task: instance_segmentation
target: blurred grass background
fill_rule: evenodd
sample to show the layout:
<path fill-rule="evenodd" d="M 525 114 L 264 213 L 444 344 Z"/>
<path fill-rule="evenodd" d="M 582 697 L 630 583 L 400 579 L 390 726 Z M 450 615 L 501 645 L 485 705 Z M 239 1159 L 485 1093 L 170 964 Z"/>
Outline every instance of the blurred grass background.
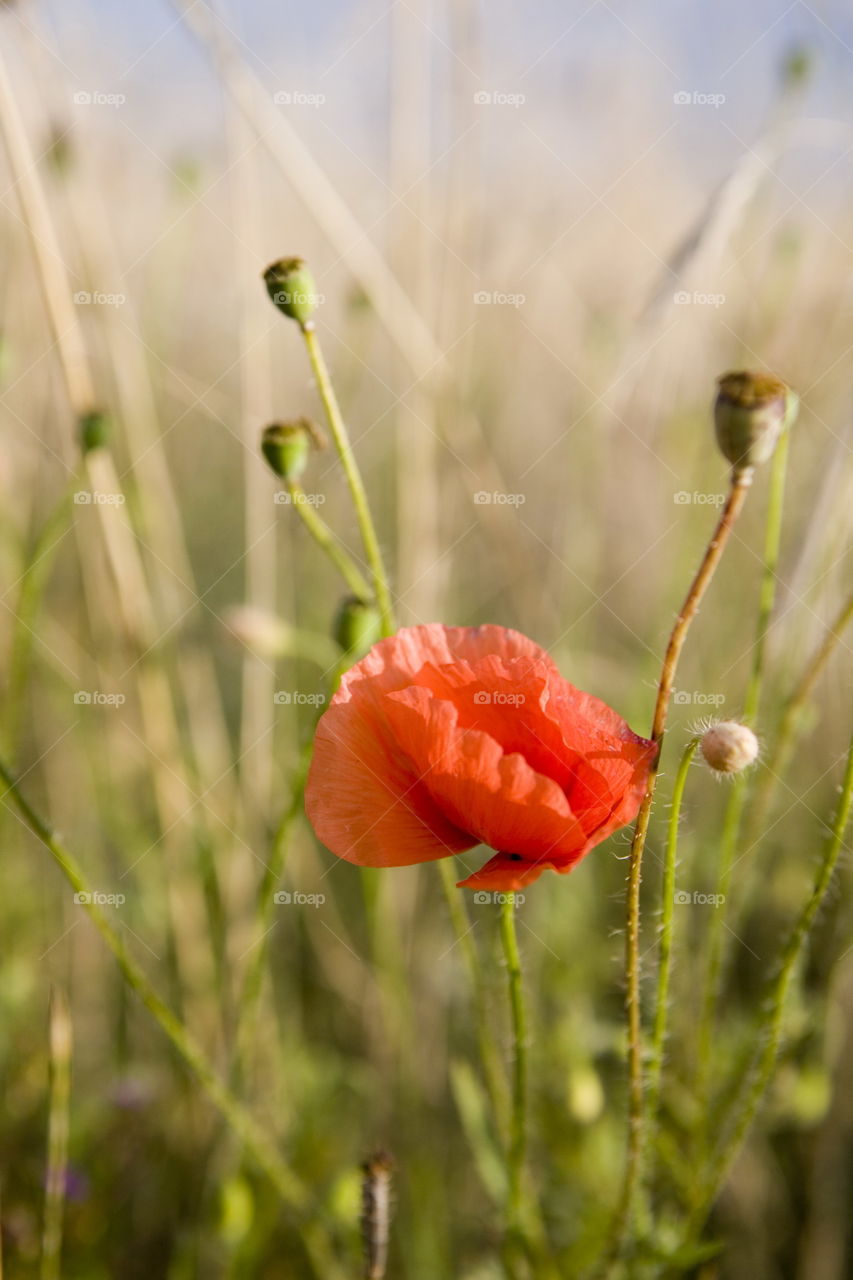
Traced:
<path fill-rule="evenodd" d="M 325 650 L 277 660 L 234 642 L 232 608 L 249 603 L 308 633 L 327 634 L 342 591 L 264 469 L 256 441 L 268 420 L 319 412 L 298 334 L 268 303 L 259 273 L 282 253 L 307 257 L 324 298 L 318 323 L 375 508 L 402 622 L 499 623 L 520 628 L 552 650 L 565 675 L 647 730 L 662 646 L 727 484 L 709 425 L 714 378 L 730 366 L 770 367 L 800 391 L 761 734 L 769 740 L 799 672 L 850 592 L 851 463 L 850 22 L 837 6 L 766 6 L 689 20 L 666 5 L 485 7 L 466 0 L 334 5 L 326 23 L 307 4 L 149 5 L 144 12 L 23 2 L 3 6 L 2 451 L 0 455 L 4 744 L 33 798 L 80 855 L 94 889 L 126 897 L 113 911 L 127 945 L 228 1074 L 243 982 L 259 942 L 256 896 L 314 712 L 302 699 L 327 692 Z M 496 1277 L 501 1173 L 479 1079 L 469 980 L 431 868 L 363 876 L 317 847 L 303 822 L 296 828 L 281 887 L 325 901 L 275 906 L 260 1004 L 237 1085 L 302 1179 L 344 1275 L 358 1275 L 358 1163 L 380 1144 L 396 1155 L 396 1208 L 391 1277 Z M 50 1087 L 50 990 L 66 993 L 73 1039 L 62 1276 L 315 1276 L 302 1236 L 126 989 L 70 892 L 6 804 L 3 819 L 0 1058 L 4 1275 L 40 1274 Z M 590 1264 L 617 1194 L 623 1151 L 622 903 L 627 835 L 622 832 L 570 876 L 530 891 L 520 921 L 532 1034 L 532 1175 L 560 1276 Z M 711 1226 L 728 1244 L 702 1276 L 840 1280 L 851 1273 L 853 948 L 847 866 L 815 938 L 764 1123 L 737 1165 Z M 725 1013 L 712 1074 L 725 1082 L 790 921 L 803 899 L 840 776 L 851 695 L 849 640 L 821 676 L 806 729 L 760 842 L 738 869 Z M 739 713 L 753 640 L 767 481 L 763 476 L 694 630 L 679 679 L 664 786 L 688 729 L 705 713 Z M 674 1143 L 690 1139 L 697 952 L 713 907 L 690 904 L 677 912 L 676 1052 L 664 1086 Z M 682 836 L 682 886 L 710 892 L 725 791 L 697 768 L 689 779 Z M 507 1040 L 495 910 L 465 898 L 502 1048 Z M 355 552 L 357 535 L 337 465 L 318 453 L 304 483 Z M 75 416 L 87 407 L 110 414 L 110 445 L 81 462 Z M 646 877 L 648 947 L 653 945 L 664 801 L 660 800 Z M 57 245 L 32 220 L 43 199 Z M 68 500 L 93 491 L 124 497 L 109 504 Z"/>

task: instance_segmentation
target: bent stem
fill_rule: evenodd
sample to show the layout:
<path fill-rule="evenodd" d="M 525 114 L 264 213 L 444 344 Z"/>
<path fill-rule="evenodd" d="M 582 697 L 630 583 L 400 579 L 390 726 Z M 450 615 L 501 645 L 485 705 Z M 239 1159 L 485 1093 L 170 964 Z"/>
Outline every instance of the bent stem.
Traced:
<path fill-rule="evenodd" d="M 370 567 L 376 601 L 380 612 L 383 636 L 391 636 L 396 629 L 387 575 L 361 474 L 353 451 L 348 432 L 313 323 L 310 319 L 300 326 L 334 443 L 342 464 L 355 509 L 367 561 Z"/>
<path fill-rule="evenodd" d="M 354 595 L 366 603 L 371 600 L 372 593 L 370 587 L 353 560 L 332 530 L 319 515 L 307 500 L 307 496 L 301 486 L 295 482 L 289 482 L 286 487 L 298 515 L 312 538 L 335 566 Z"/>
<path fill-rule="evenodd" d="M 672 961 L 673 921 L 677 864 L 677 851 L 681 806 L 688 773 L 700 740 L 696 736 L 688 744 L 682 756 L 674 784 L 664 865 L 658 973 L 654 1024 L 648 1080 L 648 1114 L 651 1126 L 655 1127 L 660 1095 L 662 1067 L 667 1037 L 668 1006 Z"/>
<path fill-rule="evenodd" d="M 16 780 L 4 763 L 0 761 L 0 776 L 24 822 L 50 853 L 119 966 L 123 976 L 166 1035 L 181 1058 L 253 1158 L 270 1180 L 285 1203 L 296 1209 L 305 1205 L 305 1192 L 300 1182 L 282 1160 L 266 1133 L 220 1079 L 200 1046 L 158 994 L 142 970 L 126 952 L 122 939 L 89 892 L 81 869 L 73 855 L 32 808 L 19 789 Z"/>
<path fill-rule="evenodd" d="M 722 976 L 724 931 L 733 873 L 747 797 L 753 774 L 749 771 L 734 778 L 725 811 L 721 836 L 716 893 L 720 905 L 712 914 L 709 926 L 704 990 L 701 1007 L 697 1054 L 698 1070 L 697 1095 L 702 1100 L 707 1094 L 713 1034 Z M 758 716 L 764 679 L 766 643 L 775 602 L 791 429 L 782 433 L 772 464 L 765 533 L 764 562 L 752 662 L 745 696 L 742 722 L 753 728 Z"/>
<path fill-rule="evenodd" d="M 742 509 L 753 478 L 752 468 L 733 471 L 727 498 L 716 527 L 672 630 L 664 657 L 653 718 L 652 737 L 658 748 L 636 822 L 630 855 L 627 900 L 626 956 L 626 1012 L 628 1027 L 629 1110 L 627 1155 L 621 1196 L 616 1218 L 609 1262 L 613 1262 L 622 1252 L 628 1227 L 633 1217 L 638 1190 L 642 1155 L 644 1112 L 642 1046 L 640 1003 L 640 897 L 642 862 L 654 796 L 669 705 L 679 658 L 690 626 L 723 553 L 734 525 Z"/>
<path fill-rule="evenodd" d="M 748 1067 L 741 1090 L 742 1098 L 730 1135 L 713 1161 L 702 1199 L 691 1218 L 692 1233 L 700 1230 L 756 1115 L 773 1075 L 781 1041 L 784 1010 L 792 978 L 816 917 L 824 901 L 839 859 L 853 804 L 853 738 L 851 738 L 836 816 L 827 841 L 811 894 L 800 915 L 784 950 L 779 973 L 772 987 L 765 1013 L 757 1029 L 759 1040 L 764 1042 L 754 1067 Z"/>
<path fill-rule="evenodd" d="M 512 1103 L 508 1157 L 508 1183 L 506 1217 L 506 1257 L 509 1274 L 514 1277 L 517 1273 L 517 1259 L 525 1244 L 523 1218 L 523 1184 L 526 1142 L 527 1048 L 526 1025 L 521 966 L 515 923 L 515 895 L 509 892 L 502 903 L 500 913 L 500 931 L 507 973 L 513 1040 L 513 1057 Z"/>

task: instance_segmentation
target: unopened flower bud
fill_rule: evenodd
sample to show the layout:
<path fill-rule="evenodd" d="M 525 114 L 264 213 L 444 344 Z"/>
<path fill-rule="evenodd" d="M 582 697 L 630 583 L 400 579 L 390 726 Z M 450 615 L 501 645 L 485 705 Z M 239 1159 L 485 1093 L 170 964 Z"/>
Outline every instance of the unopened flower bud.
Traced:
<path fill-rule="evenodd" d="M 270 265 L 264 273 L 264 278 L 270 298 L 283 314 L 295 320 L 303 326 L 309 322 L 316 306 L 316 292 L 314 280 L 303 259 L 295 257 L 282 259 Z"/>
<path fill-rule="evenodd" d="M 376 606 L 372 603 L 363 601 L 354 595 L 343 600 L 336 616 L 333 631 L 334 638 L 344 652 L 350 654 L 364 654 L 380 638 L 381 620 Z"/>
<path fill-rule="evenodd" d="M 755 734 L 749 727 L 734 721 L 722 721 L 707 729 L 700 740 L 700 747 L 703 758 L 712 770 L 721 774 L 737 774 L 756 761 L 759 753 L 759 744 Z"/>
<path fill-rule="evenodd" d="M 722 452 L 736 470 L 743 471 L 765 462 L 771 457 L 782 433 L 795 419 L 798 402 L 795 393 L 775 375 L 746 371 L 729 372 L 719 379 L 714 414 L 717 442 Z"/>
<path fill-rule="evenodd" d="M 83 453 L 87 454 L 93 450 L 103 447 L 107 444 L 110 424 L 107 415 L 98 410 L 93 410 L 81 416 L 78 426 L 80 443 Z"/>
<path fill-rule="evenodd" d="M 225 629 L 232 638 L 263 656 L 276 657 L 286 653 L 292 630 L 271 611 L 250 605 L 237 605 L 226 609 L 222 619 Z"/>
<path fill-rule="evenodd" d="M 293 422 L 272 424 L 265 429 L 262 435 L 261 446 L 264 457 L 274 473 L 287 482 L 297 482 L 305 469 L 309 458 L 312 436 L 310 424 L 305 420 L 301 419 Z"/>

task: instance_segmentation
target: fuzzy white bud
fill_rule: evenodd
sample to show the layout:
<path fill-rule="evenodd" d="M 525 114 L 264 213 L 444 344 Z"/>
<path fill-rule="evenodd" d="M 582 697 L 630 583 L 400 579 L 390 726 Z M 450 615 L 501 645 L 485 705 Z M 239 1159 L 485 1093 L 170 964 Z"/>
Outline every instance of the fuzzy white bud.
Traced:
<path fill-rule="evenodd" d="M 749 727 L 734 721 L 723 721 L 709 727 L 701 737 L 700 748 L 703 758 L 713 771 L 723 774 L 737 774 L 757 760 L 759 752 L 759 744 L 755 734 Z"/>

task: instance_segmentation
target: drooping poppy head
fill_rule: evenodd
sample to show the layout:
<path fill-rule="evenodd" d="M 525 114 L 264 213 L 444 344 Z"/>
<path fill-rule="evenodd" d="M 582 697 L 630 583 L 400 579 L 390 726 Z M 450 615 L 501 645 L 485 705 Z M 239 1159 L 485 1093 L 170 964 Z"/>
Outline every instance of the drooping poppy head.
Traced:
<path fill-rule="evenodd" d="M 497 852 L 479 871 L 459 883 L 467 888 L 511 891 L 533 883 L 547 867 L 565 874 L 593 847 L 637 815 L 656 750 L 655 744 L 634 734 L 611 707 L 565 682 L 549 655 L 522 634 L 496 625 L 468 628 L 430 624 L 403 629 L 378 643 L 347 673 L 318 726 L 306 793 L 306 811 L 318 838 L 336 855 L 360 866 L 391 867 L 430 861 L 486 844 Z"/>

